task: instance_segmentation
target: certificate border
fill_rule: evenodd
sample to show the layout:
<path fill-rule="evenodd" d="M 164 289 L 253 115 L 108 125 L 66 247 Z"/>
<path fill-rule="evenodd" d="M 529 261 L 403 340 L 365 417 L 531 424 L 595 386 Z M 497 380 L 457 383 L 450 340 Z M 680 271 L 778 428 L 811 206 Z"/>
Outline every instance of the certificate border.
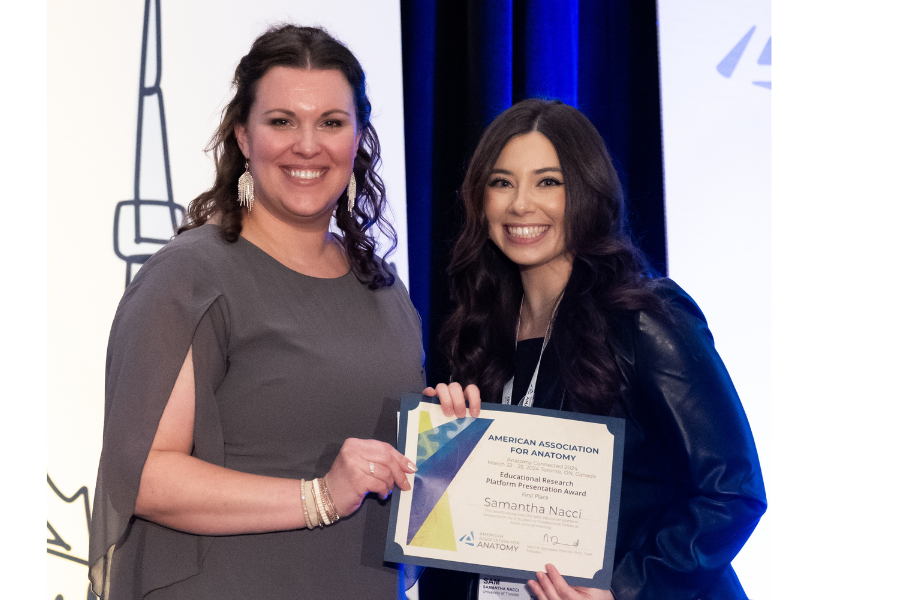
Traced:
<path fill-rule="evenodd" d="M 537 414 L 548 417 L 605 424 L 614 438 L 607 534 L 602 568 L 591 578 L 564 576 L 569 584 L 605 589 L 610 589 L 613 568 L 621 493 L 621 484 L 624 449 L 625 423 L 624 419 L 548 409 L 532 408 L 491 403 L 481 405 L 482 412 L 498 411 Z M 412 564 L 517 579 L 535 579 L 536 575 L 531 571 L 425 557 L 405 553 L 402 547 L 395 541 L 401 491 L 397 488 L 392 495 L 390 517 L 385 549 L 385 562 Z M 418 394 L 402 394 L 398 424 L 398 449 L 404 453 L 407 443 L 406 435 L 409 413 L 423 403 L 440 404 L 436 398 Z"/>

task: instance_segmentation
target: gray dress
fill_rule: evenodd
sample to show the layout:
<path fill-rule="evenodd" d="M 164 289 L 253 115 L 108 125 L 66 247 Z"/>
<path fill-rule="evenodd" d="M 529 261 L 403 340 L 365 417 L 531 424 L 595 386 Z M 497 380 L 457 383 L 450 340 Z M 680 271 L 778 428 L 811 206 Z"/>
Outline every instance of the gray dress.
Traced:
<path fill-rule="evenodd" d="M 397 598 L 398 571 L 383 564 L 388 505 L 370 494 L 357 513 L 328 528 L 249 535 L 199 536 L 173 530 L 133 517 L 140 476 L 161 416 L 188 348 L 193 347 L 196 400 L 193 455 L 206 461 L 248 473 L 298 479 L 325 475 L 346 438 L 373 438 L 392 443 L 396 440 L 396 413 L 401 392 L 420 392 L 424 385 L 420 321 L 401 282 L 373 292 L 350 274 L 334 279 L 311 278 L 290 270 L 244 239 L 230 245 L 222 242 L 217 226 L 207 225 L 178 236 L 144 264 L 119 305 L 109 341 L 103 452 L 100 459 L 90 542 L 90 569 L 95 591 L 112 600 L 153 599 L 308 598 Z"/>

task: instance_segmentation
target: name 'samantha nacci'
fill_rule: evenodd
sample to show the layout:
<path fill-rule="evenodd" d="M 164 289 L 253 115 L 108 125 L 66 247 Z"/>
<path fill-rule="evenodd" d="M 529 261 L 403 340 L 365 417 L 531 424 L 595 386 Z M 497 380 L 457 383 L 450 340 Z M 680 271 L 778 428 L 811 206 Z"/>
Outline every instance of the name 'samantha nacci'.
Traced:
<path fill-rule="evenodd" d="M 565 509 L 561 507 L 551 505 L 547 507 L 530 502 L 526 503 L 522 503 L 502 501 L 486 497 L 484 497 L 484 507 L 511 511 L 538 514 L 545 514 L 572 519 L 580 519 L 582 515 L 582 509 Z"/>
<path fill-rule="evenodd" d="M 507 436 L 489 435 L 488 441 L 494 441 L 513 444 L 510 448 L 511 453 L 561 460 L 575 460 L 576 456 L 573 454 L 568 454 L 552 451 L 558 450 L 591 454 L 599 454 L 599 449 L 592 447 L 588 447 L 576 444 L 542 441 L 537 441 L 532 439 Z M 545 448 L 548 450 L 543 450 L 538 448 Z M 530 445 L 535 448 L 529 448 Z"/>

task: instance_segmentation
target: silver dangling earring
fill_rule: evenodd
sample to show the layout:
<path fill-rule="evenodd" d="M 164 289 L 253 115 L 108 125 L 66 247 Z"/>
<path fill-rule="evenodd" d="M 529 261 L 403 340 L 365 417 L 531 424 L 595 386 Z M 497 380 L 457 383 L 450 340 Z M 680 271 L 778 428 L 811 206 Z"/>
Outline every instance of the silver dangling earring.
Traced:
<path fill-rule="evenodd" d="M 351 215 L 353 211 L 355 206 L 356 190 L 356 182 L 354 174 L 351 171 L 351 174 L 347 189 L 348 211 Z"/>
<path fill-rule="evenodd" d="M 247 207 L 249 213 L 252 209 L 254 198 L 254 184 L 252 176 L 249 171 L 249 159 L 245 159 L 245 172 L 240 177 L 238 181 L 238 201 L 241 206 Z"/>

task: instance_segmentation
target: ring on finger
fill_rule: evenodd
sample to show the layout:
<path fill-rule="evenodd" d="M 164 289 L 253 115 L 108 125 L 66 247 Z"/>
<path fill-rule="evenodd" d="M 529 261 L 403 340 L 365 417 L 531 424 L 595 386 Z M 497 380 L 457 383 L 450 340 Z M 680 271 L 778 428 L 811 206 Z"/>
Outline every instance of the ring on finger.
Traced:
<path fill-rule="evenodd" d="M 369 463 L 369 470 L 371 475 L 374 476 L 375 476 L 375 463 L 371 461 Z"/>

